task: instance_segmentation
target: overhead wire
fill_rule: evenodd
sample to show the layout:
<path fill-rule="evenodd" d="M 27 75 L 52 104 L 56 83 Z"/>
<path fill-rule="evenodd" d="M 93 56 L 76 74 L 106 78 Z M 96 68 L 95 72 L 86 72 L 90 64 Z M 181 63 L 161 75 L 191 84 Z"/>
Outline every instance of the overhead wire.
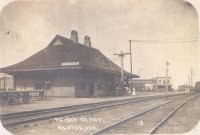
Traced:
<path fill-rule="evenodd" d="M 162 41 L 156 40 L 158 41 L 144 40 L 131 40 L 135 42 L 149 43 L 188 43 L 199 42 L 199 40 L 195 40 L 185 41 Z"/>
<path fill-rule="evenodd" d="M 134 42 L 150 43 L 188 43 L 199 42 L 199 32 L 198 35 L 186 37 L 179 38 L 173 39 L 169 39 L 155 40 L 146 40 L 142 39 L 144 40 L 140 40 L 138 39 L 139 40 L 136 39 L 130 40 Z"/>

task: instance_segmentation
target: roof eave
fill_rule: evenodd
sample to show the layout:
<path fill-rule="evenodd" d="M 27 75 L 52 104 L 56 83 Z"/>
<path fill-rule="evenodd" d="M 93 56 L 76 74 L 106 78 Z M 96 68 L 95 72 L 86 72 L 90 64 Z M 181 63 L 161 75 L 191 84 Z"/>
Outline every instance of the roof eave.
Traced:
<path fill-rule="evenodd" d="M 21 72 L 32 71 L 40 71 L 55 70 L 61 70 L 76 69 L 84 69 L 82 68 L 87 69 L 94 70 L 103 72 L 107 72 L 108 73 L 120 75 L 120 72 L 116 71 L 109 70 L 96 68 L 94 67 L 80 66 L 80 65 L 78 66 L 71 66 L 55 67 L 45 67 L 31 68 L 15 69 L 3 69 L 5 68 L 0 69 L 0 72 L 5 73 Z M 134 74 L 126 73 L 125 73 L 125 77 L 126 76 L 133 78 L 137 78 L 140 77 Z"/>
<path fill-rule="evenodd" d="M 0 72 L 6 73 L 9 72 L 13 72 L 28 71 L 37 71 L 52 70 L 67 69 L 79 69 L 83 67 L 81 66 L 66 66 L 68 67 L 64 66 L 62 67 L 54 67 L 48 68 L 50 67 L 45 67 L 31 68 L 16 69 L 0 69 Z"/>

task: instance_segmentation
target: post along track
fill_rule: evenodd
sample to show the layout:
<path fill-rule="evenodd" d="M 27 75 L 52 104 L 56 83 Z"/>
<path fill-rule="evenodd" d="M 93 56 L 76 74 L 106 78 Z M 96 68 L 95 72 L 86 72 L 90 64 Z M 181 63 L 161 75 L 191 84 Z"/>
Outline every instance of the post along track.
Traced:
<path fill-rule="evenodd" d="M 193 100 L 198 97 L 199 97 L 199 94 L 195 95 L 189 95 L 183 98 L 175 99 L 151 108 L 145 110 L 136 114 L 130 116 L 124 119 L 114 123 L 97 131 L 90 134 L 90 135 L 109 134 L 154 134 L 160 126 L 164 124 L 176 111 L 182 107 L 187 103 Z"/>
<path fill-rule="evenodd" d="M 179 94 L 177 95 L 158 96 L 156 96 L 139 98 L 135 98 L 120 100 L 111 101 L 103 102 L 88 104 L 71 106 L 56 108 L 40 110 L 26 112 L 16 113 L 11 114 L 1 115 L 1 119 L 4 126 L 5 127 L 10 127 L 20 125 L 27 123 L 37 122 L 38 121 L 45 120 L 53 118 L 65 116 L 69 116 L 73 115 L 73 116 L 82 114 L 90 112 L 95 111 L 102 109 L 110 109 L 110 108 L 123 106 L 133 104 L 137 102 L 141 102 L 156 99 L 169 97 L 184 96 L 186 95 L 184 94 Z"/>

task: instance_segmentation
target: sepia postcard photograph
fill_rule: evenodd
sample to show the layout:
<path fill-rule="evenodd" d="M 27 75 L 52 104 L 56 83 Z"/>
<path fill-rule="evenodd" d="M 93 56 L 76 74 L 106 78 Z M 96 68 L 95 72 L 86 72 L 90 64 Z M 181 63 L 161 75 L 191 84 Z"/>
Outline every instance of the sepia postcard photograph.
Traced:
<path fill-rule="evenodd" d="M 200 58 L 199 27 L 200 1 L 196 0 L 0 0 L 0 135 L 143 135 L 157 134 L 170 135 L 200 135 Z"/>

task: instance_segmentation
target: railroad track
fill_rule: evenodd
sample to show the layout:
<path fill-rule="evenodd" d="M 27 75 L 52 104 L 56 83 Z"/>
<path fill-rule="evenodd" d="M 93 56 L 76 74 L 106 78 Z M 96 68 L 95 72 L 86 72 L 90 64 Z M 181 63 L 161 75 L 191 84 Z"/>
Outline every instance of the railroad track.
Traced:
<path fill-rule="evenodd" d="M 124 119 L 117 122 L 111 124 L 97 131 L 90 134 L 90 135 L 109 134 L 152 134 L 156 133 L 157 129 L 165 123 L 176 111 L 192 100 L 193 100 L 199 96 L 199 94 L 197 95 L 189 95 L 185 97 L 173 100 L 167 102 L 145 110 L 136 114 L 130 116 Z"/>
<path fill-rule="evenodd" d="M 103 102 L 88 104 L 72 106 L 63 107 L 57 108 L 47 109 L 32 111 L 24 112 L 9 114 L 1 115 L 1 120 L 5 128 L 6 127 L 11 127 L 28 123 L 30 123 L 45 120 L 46 120 L 58 117 L 69 116 L 74 116 L 84 114 L 89 112 L 96 111 L 102 109 L 107 109 L 133 104 L 137 102 L 147 101 L 150 100 L 164 98 L 168 97 L 185 96 L 185 94 L 181 94 L 177 95 L 173 95 L 161 96 L 156 96 L 141 98 L 135 98 L 131 99 L 119 100 Z"/>

